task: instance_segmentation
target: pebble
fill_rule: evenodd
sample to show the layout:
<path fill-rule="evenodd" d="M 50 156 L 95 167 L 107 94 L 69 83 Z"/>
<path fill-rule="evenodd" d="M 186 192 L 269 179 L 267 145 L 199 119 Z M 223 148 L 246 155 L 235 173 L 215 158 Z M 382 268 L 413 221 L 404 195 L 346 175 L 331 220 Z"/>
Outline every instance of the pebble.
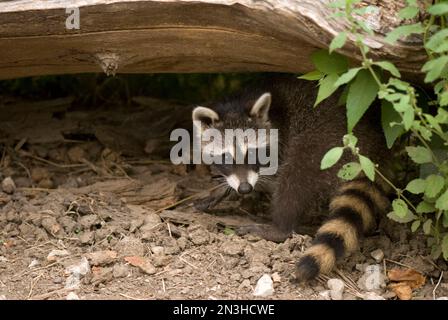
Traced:
<path fill-rule="evenodd" d="M 119 254 L 123 256 L 144 256 L 145 254 L 146 249 L 144 244 L 143 244 L 141 240 L 133 236 L 127 236 L 125 237 L 119 241 L 115 247 Z"/>
<path fill-rule="evenodd" d="M 16 186 L 14 182 L 11 177 L 7 177 L 2 181 L 1 185 L 3 192 L 4 192 L 8 194 L 12 194 L 15 192 L 16 188 Z"/>
<path fill-rule="evenodd" d="M 440 297 L 435 300 L 448 300 L 448 297 Z"/>
<path fill-rule="evenodd" d="M 274 293 L 273 282 L 272 278 L 267 274 L 264 274 L 257 282 L 256 286 L 254 290 L 253 295 L 256 296 L 264 297 L 272 295 Z"/>
<path fill-rule="evenodd" d="M 151 249 L 152 253 L 155 255 L 164 255 L 164 247 L 162 246 L 153 246 Z"/>
<path fill-rule="evenodd" d="M 115 261 L 118 255 L 116 251 L 108 250 L 104 250 L 102 251 L 98 251 L 86 254 L 87 259 L 89 260 L 90 264 L 96 266 L 109 264 Z"/>
<path fill-rule="evenodd" d="M 365 269 L 364 273 L 359 279 L 357 283 L 360 289 L 364 291 L 371 291 L 378 290 L 386 286 L 385 277 L 382 271 L 382 267 L 379 265 L 368 265 Z"/>
<path fill-rule="evenodd" d="M 83 244 L 89 244 L 93 243 L 94 239 L 94 232 L 90 231 L 86 231 L 88 232 L 83 232 L 79 237 L 80 242 Z"/>
<path fill-rule="evenodd" d="M 203 245 L 208 244 L 210 240 L 210 233 L 201 226 L 197 225 L 195 226 L 190 226 L 188 229 L 189 233 L 189 237 L 193 244 L 198 245 Z"/>
<path fill-rule="evenodd" d="M 130 274 L 130 270 L 128 266 L 129 265 L 121 264 L 115 264 L 113 268 L 113 277 L 115 278 L 119 278 L 126 277 Z"/>
<path fill-rule="evenodd" d="M 320 292 L 319 291 L 319 296 L 320 296 L 326 300 L 330 300 L 331 298 L 331 291 L 329 290 L 325 290 Z"/>
<path fill-rule="evenodd" d="M 67 296 L 66 295 L 66 300 L 80 300 L 79 296 L 75 293 L 73 292 L 69 292 Z"/>
<path fill-rule="evenodd" d="M 56 261 L 58 257 L 62 257 L 70 255 L 70 252 L 66 250 L 60 250 L 56 249 L 51 251 L 50 252 L 47 257 L 47 261 Z"/>
<path fill-rule="evenodd" d="M 33 259 L 28 266 L 28 268 L 33 268 L 39 265 L 40 264 L 38 260 L 37 259 Z"/>
<path fill-rule="evenodd" d="M 327 282 L 327 286 L 329 287 L 330 291 L 330 296 L 332 300 L 342 300 L 342 298 L 345 286 L 344 282 L 342 280 L 335 278 L 331 279 L 330 278 Z"/>
<path fill-rule="evenodd" d="M 272 278 L 273 282 L 279 283 L 280 281 L 281 283 L 281 277 L 278 272 L 276 272 L 272 274 Z"/>
<path fill-rule="evenodd" d="M 371 257 L 378 263 L 380 263 L 384 258 L 384 252 L 380 249 L 376 249 L 370 253 Z"/>
<path fill-rule="evenodd" d="M 235 241 L 229 240 L 222 243 L 221 247 L 221 251 L 225 254 L 227 255 L 234 256 L 242 255 L 244 251 L 245 245 L 243 241 Z"/>
<path fill-rule="evenodd" d="M 386 300 L 385 298 L 380 295 L 376 294 L 378 293 L 372 292 L 367 292 L 363 295 L 363 299 L 366 300 Z"/>

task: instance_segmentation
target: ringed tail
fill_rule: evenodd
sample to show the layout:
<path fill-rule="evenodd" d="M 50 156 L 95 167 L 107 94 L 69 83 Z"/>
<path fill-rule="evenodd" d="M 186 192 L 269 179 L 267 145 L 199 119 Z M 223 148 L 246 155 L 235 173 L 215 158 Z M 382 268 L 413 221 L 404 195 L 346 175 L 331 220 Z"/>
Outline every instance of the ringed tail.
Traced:
<path fill-rule="evenodd" d="M 384 188 L 364 177 L 343 184 L 339 190 L 336 196 L 331 199 L 330 206 L 330 217 L 318 230 L 311 246 L 305 251 L 304 256 L 300 259 L 296 265 L 296 279 L 299 281 L 306 281 L 314 279 L 320 274 L 325 274 L 330 272 L 335 265 L 337 260 L 354 251 L 358 248 L 360 239 L 363 235 L 368 234 L 375 230 L 376 226 L 376 218 L 388 210 L 390 203 Z"/>

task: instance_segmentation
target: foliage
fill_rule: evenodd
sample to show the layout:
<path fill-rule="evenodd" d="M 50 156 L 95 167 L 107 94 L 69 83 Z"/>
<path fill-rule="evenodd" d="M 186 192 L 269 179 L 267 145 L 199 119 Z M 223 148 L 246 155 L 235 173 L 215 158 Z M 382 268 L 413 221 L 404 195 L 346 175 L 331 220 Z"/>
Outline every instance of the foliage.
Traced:
<path fill-rule="evenodd" d="M 339 171 L 338 177 L 348 180 L 354 179 L 362 170 L 369 179 L 374 180 L 376 175 L 383 179 L 395 190 L 397 197 L 392 203 L 392 211 L 388 214 L 389 218 L 402 223 L 411 223 L 411 231 L 415 232 L 420 229 L 428 236 L 428 244 L 432 249 L 433 259 L 441 256 L 448 261 L 448 161 L 447 157 L 448 135 L 448 48 L 448 28 L 446 22 L 448 11 L 448 1 L 436 1 L 425 8 L 429 17 L 425 21 L 399 26 L 387 34 L 386 41 L 393 43 L 412 34 L 421 34 L 428 58 L 422 69 L 425 74 L 425 82 L 434 89 L 434 99 L 422 99 L 418 89 L 410 83 L 401 79 L 401 74 L 391 61 L 374 61 L 369 54 L 369 48 L 364 41 L 364 35 L 374 33 L 359 17 L 378 10 L 375 6 L 362 7 L 356 5 L 361 0 L 337 0 L 330 4 L 334 11 L 333 17 L 347 19 L 349 28 L 338 34 L 332 41 L 328 50 L 322 50 L 313 54 L 313 61 L 317 70 L 303 76 L 301 78 L 319 80 L 319 90 L 316 102 L 317 105 L 340 87 L 345 86 L 344 92 L 348 134 L 343 137 L 343 147 L 333 147 L 322 159 L 321 168 L 325 170 L 338 162 L 344 149 L 349 149 L 359 161 L 345 164 Z M 419 169 L 420 177 L 407 182 L 407 187 L 403 191 L 397 187 L 382 174 L 380 164 L 375 164 L 360 152 L 353 130 L 368 108 L 372 106 L 375 100 L 381 100 L 382 125 L 388 147 L 392 147 L 401 135 L 408 133 L 412 138 L 413 143 L 405 148 L 406 153 Z M 333 51 L 344 47 L 348 38 L 353 40 L 362 58 L 361 66 L 349 68 L 347 58 Z M 404 20 L 416 17 L 420 11 L 416 0 L 406 0 L 407 6 L 399 12 L 399 17 Z"/>

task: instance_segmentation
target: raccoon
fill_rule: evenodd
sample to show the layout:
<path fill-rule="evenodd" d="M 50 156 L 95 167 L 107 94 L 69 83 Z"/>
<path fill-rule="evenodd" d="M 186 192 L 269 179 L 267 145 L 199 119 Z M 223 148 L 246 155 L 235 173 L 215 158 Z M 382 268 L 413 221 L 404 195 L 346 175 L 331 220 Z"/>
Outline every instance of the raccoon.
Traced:
<path fill-rule="evenodd" d="M 259 186 L 269 185 L 272 193 L 270 204 L 273 224 L 247 226 L 239 230 L 240 234 L 251 232 L 273 241 L 282 241 L 293 232 L 297 232 L 322 203 L 328 204 L 329 213 L 328 217 L 317 231 L 311 245 L 297 263 L 295 276 L 298 281 L 308 281 L 331 271 L 339 259 L 358 249 L 360 239 L 376 230 L 378 217 L 386 212 L 390 206 L 387 187 L 378 181 L 372 182 L 366 177 L 361 175 L 349 182 L 342 182 L 336 174 L 342 164 L 352 160 L 353 155 L 346 151 L 339 164 L 328 170 L 320 170 L 320 162 L 324 155 L 330 148 L 341 144 L 341 139 L 347 133 L 345 107 L 338 103 L 341 92 L 337 92 L 314 108 L 317 92 L 317 83 L 298 79 L 292 76 L 273 77 L 249 87 L 237 94 L 207 106 L 197 106 L 191 114 L 199 136 L 209 127 L 224 133 L 225 129 L 278 129 L 279 163 L 277 173 L 273 176 L 260 176 L 260 170 L 264 167 L 258 163 L 252 164 L 212 164 L 213 168 L 219 172 L 226 180 L 228 185 L 239 194 L 249 194 Z M 353 130 L 359 140 L 358 145 L 362 153 L 378 163 L 388 158 L 391 154 L 386 147 L 376 107 L 370 109 Z M 222 157 L 231 157 L 235 154 L 219 148 Z M 251 146 L 247 144 L 240 146 L 246 154 L 250 152 Z M 207 153 L 207 147 L 219 142 L 214 141 L 202 146 L 202 151 Z M 263 146 L 269 149 L 271 145 L 267 143 Z"/>

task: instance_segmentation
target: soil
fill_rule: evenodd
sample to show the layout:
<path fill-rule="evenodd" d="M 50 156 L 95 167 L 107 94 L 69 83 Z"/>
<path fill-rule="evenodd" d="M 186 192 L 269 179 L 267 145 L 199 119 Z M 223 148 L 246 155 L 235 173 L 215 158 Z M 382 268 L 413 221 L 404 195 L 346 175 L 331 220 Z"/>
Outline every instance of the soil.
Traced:
<path fill-rule="evenodd" d="M 398 225 L 386 219 L 376 234 L 364 240 L 359 251 L 342 261 L 333 273 L 305 285 L 295 283 L 293 277 L 294 265 L 310 242 L 311 236 L 295 234 L 282 243 L 269 242 L 250 235 L 239 237 L 232 231 L 239 226 L 268 220 L 266 195 L 241 198 L 231 195 L 206 212 L 199 209 L 205 200 L 224 190 L 205 168 L 171 164 L 168 160 L 169 149 L 168 132 L 175 127 L 188 127 L 191 108 L 174 103 L 142 97 L 134 99 L 131 105 L 89 110 L 74 108 L 72 98 L 33 102 L 0 96 L 0 179 L 3 183 L 0 193 L 0 299 L 328 299 L 335 298 L 326 282 L 331 278 L 341 279 L 345 285 L 342 299 L 358 299 L 379 298 L 390 299 L 405 298 L 390 285 L 389 270 L 404 271 L 411 269 L 424 280 L 417 285 L 410 284 L 412 299 L 431 299 L 448 296 L 448 275 L 446 262 L 430 260 L 423 235 L 410 233 L 407 226 Z M 258 281 L 265 273 L 273 279 L 274 292 L 265 296 L 254 296 L 254 290 Z M 384 278 L 376 288 L 365 286 L 368 266 L 376 266 Z"/>

